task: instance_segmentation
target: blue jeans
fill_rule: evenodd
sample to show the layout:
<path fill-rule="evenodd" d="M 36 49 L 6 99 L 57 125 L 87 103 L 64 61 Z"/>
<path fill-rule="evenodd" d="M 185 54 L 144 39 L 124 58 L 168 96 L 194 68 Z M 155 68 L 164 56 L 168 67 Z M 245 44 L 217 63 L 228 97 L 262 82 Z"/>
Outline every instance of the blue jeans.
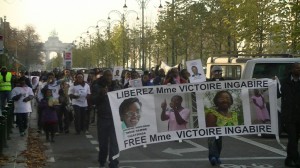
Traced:
<path fill-rule="evenodd" d="M 100 164 L 100 166 L 104 166 L 105 165 L 108 154 L 109 154 L 109 168 L 118 168 L 119 161 L 117 160 L 119 159 L 113 159 L 113 157 L 117 155 L 119 152 L 119 150 L 116 136 L 115 131 L 113 120 L 112 118 L 99 118 L 98 116 L 97 127 L 98 135 L 99 147 L 100 151 L 99 152 L 98 160 Z"/>
<path fill-rule="evenodd" d="M 77 133 L 80 133 L 80 131 L 86 131 L 85 124 L 86 117 L 87 113 L 87 107 L 81 107 L 77 105 L 73 105 L 74 113 L 74 121 L 75 129 Z"/>
<path fill-rule="evenodd" d="M 209 160 L 213 157 L 219 158 L 221 153 L 222 147 L 222 137 L 219 137 L 219 139 L 217 139 L 214 137 L 209 137 L 208 140 L 209 156 Z"/>

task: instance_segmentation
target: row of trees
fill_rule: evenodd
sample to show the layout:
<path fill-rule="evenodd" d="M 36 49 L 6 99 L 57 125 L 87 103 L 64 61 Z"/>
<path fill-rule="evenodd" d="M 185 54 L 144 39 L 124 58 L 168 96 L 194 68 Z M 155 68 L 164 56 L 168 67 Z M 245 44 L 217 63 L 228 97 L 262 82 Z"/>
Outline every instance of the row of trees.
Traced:
<path fill-rule="evenodd" d="M 144 44 L 142 44 L 141 36 L 141 26 L 129 26 L 120 22 L 114 26 L 109 25 L 105 25 L 105 29 L 100 28 L 96 34 L 88 33 L 85 38 L 76 39 L 76 48 L 73 48 L 73 67 L 101 67 L 122 66 L 136 68 L 142 67 L 142 52 L 143 48 L 145 52 L 146 67 L 150 68 L 161 61 L 165 61 L 170 65 L 174 65 L 186 60 L 197 59 L 202 59 L 202 62 L 206 62 L 206 59 L 213 54 L 236 54 L 285 53 L 298 54 L 300 49 L 299 42 L 300 27 L 299 23 L 300 11 L 300 0 L 200 0 L 196 1 L 192 0 L 173 0 L 168 3 L 160 10 L 157 23 L 154 24 L 146 23 L 145 28 Z M 4 22 L 0 27 L 0 34 L 5 35 L 5 54 L 1 56 L 1 63 L 7 65 L 15 66 L 14 60 L 18 60 L 20 64 L 28 67 L 33 64 L 42 64 L 43 58 L 41 52 L 43 47 L 33 26 L 27 26 L 23 31 L 9 26 L 8 22 Z M 56 62 L 60 62 L 61 58 L 57 58 Z"/>
<path fill-rule="evenodd" d="M 43 45 L 40 41 L 39 36 L 36 31 L 34 27 L 30 25 L 26 25 L 24 29 L 19 29 L 11 27 L 9 23 L 5 21 L 1 23 L 0 28 L 0 34 L 4 36 L 4 54 L 0 54 L 1 65 L 6 65 L 9 69 L 13 69 L 17 70 L 18 68 L 23 69 L 29 69 L 33 65 L 42 64 L 44 59 L 41 53 Z"/>
<path fill-rule="evenodd" d="M 239 54 L 284 53 L 298 54 L 300 49 L 299 42 L 300 25 L 299 24 L 300 4 L 299 0 L 201 0 L 197 1 L 191 0 L 172 0 L 172 2 L 167 3 L 159 13 L 158 22 L 153 26 L 147 23 L 145 27 L 145 44 L 141 45 L 141 27 L 135 27 L 131 28 L 122 24 L 115 26 L 113 30 L 107 30 L 103 33 L 90 34 L 85 38 L 81 39 L 77 46 L 73 51 L 73 66 L 80 66 L 84 62 L 86 66 L 93 67 L 106 67 L 114 65 L 138 68 L 142 67 L 141 56 L 143 46 L 145 50 L 146 67 L 150 68 L 154 64 L 158 64 L 162 60 L 174 65 L 186 60 L 197 59 L 202 59 L 202 62 L 206 62 L 206 58 L 214 54 Z"/>

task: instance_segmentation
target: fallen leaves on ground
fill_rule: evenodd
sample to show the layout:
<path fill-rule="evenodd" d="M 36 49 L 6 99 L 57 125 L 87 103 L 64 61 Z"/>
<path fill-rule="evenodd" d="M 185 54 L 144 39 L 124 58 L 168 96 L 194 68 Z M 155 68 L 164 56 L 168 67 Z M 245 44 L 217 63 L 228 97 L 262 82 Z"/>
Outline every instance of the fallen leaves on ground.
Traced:
<path fill-rule="evenodd" d="M 0 167 L 4 165 L 5 163 L 9 162 L 9 157 L 8 157 L 4 155 L 0 155 Z"/>
<path fill-rule="evenodd" d="M 45 151 L 47 148 L 43 143 L 40 138 L 39 136 L 40 136 L 35 129 L 30 128 L 28 131 L 27 148 L 28 149 L 24 151 L 20 154 L 23 155 L 26 159 L 26 163 L 28 168 L 41 168 L 45 166 L 46 165 L 47 157 L 45 154 Z"/>

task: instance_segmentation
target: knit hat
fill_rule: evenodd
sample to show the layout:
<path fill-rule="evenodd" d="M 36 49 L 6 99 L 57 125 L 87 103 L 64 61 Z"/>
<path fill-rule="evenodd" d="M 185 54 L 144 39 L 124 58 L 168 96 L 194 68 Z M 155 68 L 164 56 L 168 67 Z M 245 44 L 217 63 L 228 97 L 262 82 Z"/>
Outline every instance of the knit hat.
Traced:
<path fill-rule="evenodd" d="M 214 67 L 210 70 L 213 72 L 218 71 L 222 71 L 222 67 L 217 65 L 216 66 L 212 66 Z"/>

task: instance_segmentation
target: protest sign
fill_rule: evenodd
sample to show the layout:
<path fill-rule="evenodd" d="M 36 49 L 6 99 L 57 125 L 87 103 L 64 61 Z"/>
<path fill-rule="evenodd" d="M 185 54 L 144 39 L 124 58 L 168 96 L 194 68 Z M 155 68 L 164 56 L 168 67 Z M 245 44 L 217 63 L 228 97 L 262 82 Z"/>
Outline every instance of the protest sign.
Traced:
<path fill-rule="evenodd" d="M 276 81 L 268 79 L 262 79 L 260 80 L 240 80 L 194 83 L 175 85 L 163 85 L 148 87 L 139 87 L 120 90 L 108 93 L 114 121 L 116 134 L 120 151 L 138 146 L 155 143 L 185 139 L 200 138 L 218 136 L 225 136 L 251 134 L 278 134 L 276 90 Z M 263 119 L 255 109 L 253 99 L 257 91 L 267 91 L 270 105 L 270 116 Z M 224 126 L 217 126 L 221 124 L 217 122 L 215 127 L 207 127 L 210 121 L 207 115 L 212 113 L 221 116 L 220 108 L 227 108 L 229 117 L 236 118 L 233 122 L 229 122 Z M 177 112 L 181 116 L 182 120 L 178 121 Z"/>
<path fill-rule="evenodd" d="M 206 78 L 203 68 L 202 63 L 200 59 L 196 60 L 186 61 L 187 69 L 190 74 L 189 81 L 190 79 L 190 83 L 195 83 L 202 82 L 206 80 Z"/>
<path fill-rule="evenodd" d="M 123 67 L 121 66 L 115 66 L 113 69 L 113 80 L 121 80 L 121 74 L 123 70 Z"/>

